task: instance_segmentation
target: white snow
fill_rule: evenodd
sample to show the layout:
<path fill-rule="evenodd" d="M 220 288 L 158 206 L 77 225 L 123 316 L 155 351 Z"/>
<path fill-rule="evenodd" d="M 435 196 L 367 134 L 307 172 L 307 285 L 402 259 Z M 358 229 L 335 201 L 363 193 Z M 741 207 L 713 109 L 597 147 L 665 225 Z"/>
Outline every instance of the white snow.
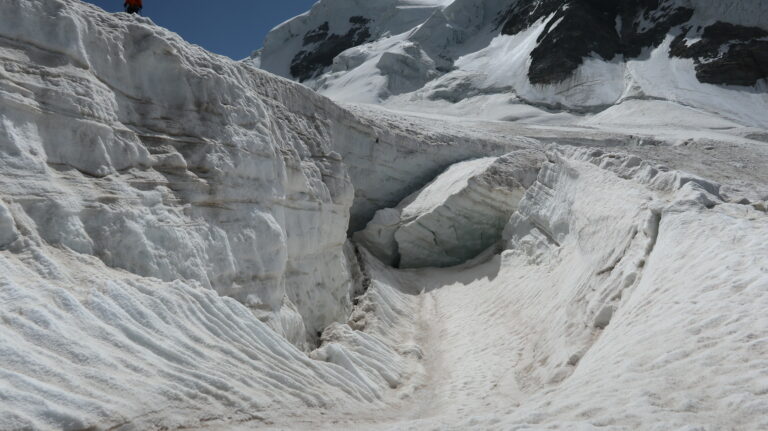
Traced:
<path fill-rule="evenodd" d="M 407 314 L 396 326 L 406 341 L 418 329 L 416 354 L 419 364 L 410 384 L 394 391 L 405 401 L 377 412 L 365 411 L 353 418 L 342 416 L 307 416 L 304 423 L 279 419 L 272 429 L 439 429 L 443 430 L 488 429 L 677 429 L 763 429 L 766 425 L 765 359 L 768 324 L 764 316 L 768 271 L 765 264 L 768 217 L 746 206 L 723 203 L 713 192 L 717 185 L 673 171 L 666 172 L 633 156 L 567 148 L 549 154 L 549 162 L 520 205 L 507 230 L 508 248 L 499 256 L 459 267 L 443 269 L 393 270 L 367 258 L 368 270 L 376 287 L 398 285 L 413 306 L 400 305 Z"/>
<path fill-rule="evenodd" d="M 346 51 L 312 86 L 343 99 L 380 103 L 339 105 L 301 85 L 204 51 L 142 17 L 108 13 L 77 0 L 4 0 L 0 12 L 0 430 L 164 429 L 645 430 L 768 430 L 768 169 L 768 129 L 765 88 L 724 88 L 695 82 L 692 63 L 663 56 L 669 41 L 640 60 L 607 62 L 590 58 L 567 83 L 533 88 L 522 72 L 542 22 L 521 36 L 496 36 L 488 31 L 503 0 L 321 0 L 310 12 L 276 27 L 256 63 L 280 69 L 298 48 L 305 32 L 328 20 L 332 32 L 345 32 L 350 14 L 375 15 L 374 42 Z M 700 23 L 720 14 L 732 21 L 758 25 L 766 12 L 725 2 L 694 1 Z M 440 72 L 446 52 L 459 59 L 457 70 Z"/>
<path fill-rule="evenodd" d="M 446 198 L 458 193 L 467 187 L 472 178 L 485 172 L 498 158 L 483 158 L 475 160 L 454 164 L 432 182 L 414 195 L 408 198 L 403 202 L 402 215 L 406 219 L 411 220 L 434 210 L 443 204 Z"/>
<path fill-rule="evenodd" d="M 665 42 L 635 59 L 616 58 L 608 61 L 595 57 L 589 58 L 565 81 L 549 85 L 531 85 L 527 76 L 531 54 L 549 19 L 544 19 L 514 36 L 499 35 L 495 18 L 510 5 L 504 1 L 457 0 L 433 5 L 433 14 L 416 16 L 401 9 L 383 14 L 385 18 L 376 20 L 373 40 L 340 54 L 334 67 L 306 84 L 320 93 L 342 102 L 383 104 L 395 110 L 437 112 L 462 116 L 467 114 L 484 119 L 520 119 L 520 105 L 524 104 L 528 110 L 523 118 L 529 116 L 531 105 L 559 111 L 555 115 L 598 112 L 637 99 L 672 103 L 705 111 L 747 127 L 767 128 L 768 94 L 762 81 L 753 88 L 718 86 L 698 82 L 693 60 L 669 58 L 669 46 L 675 34 L 670 34 Z M 288 65 L 299 49 L 291 44 L 313 28 L 306 19 L 309 15 L 316 24 L 352 14 L 377 17 L 384 3 L 344 7 L 324 1 L 307 15 L 291 21 L 293 39 L 288 44 L 272 42 L 287 39 L 282 30 L 268 37 L 265 49 L 275 51 L 275 62 L 260 66 L 269 71 L 289 78 Z M 736 24 L 768 28 L 768 9 L 764 2 L 716 1 L 710 0 L 676 1 L 669 4 L 695 8 L 696 13 L 687 26 L 705 26 L 719 20 Z M 534 113 L 536 122 L 562 122 L 562 118 L 552 118 Z M 397 74 L 389 67 L 377 67 L 377 63 L 392 64 L 398 58 Z M 476 109 L 464 109 L 461 104 L 469 104 Z M 392 2 L 385 2 L 392 9 Z"/>
<path fill-rule="evenodd" d="M 475 257 L 485 250 L 496 245 L 501 238 L 502 228 L 515 210 L 526 189 L 533 183 L 543 160 L 541 153 L 534 150 L 511 152 L 500 158 L 483 158 L 454 164 L 429 184 L 405 199 L 396 208 L 380 210 L 363 230 L 355 234 L 354 240 L 369 249 L 384 262 L 406 268 L 434 266 L 441 267 L 461 264 Z"/>
<path fill-rule="evenodd" d="M 353 189 L 338 154 L 331 151 L 328 126 L 322 127 L 308 104 L 332 105 L 299 86 L 287 88 L 281 80 L 214 56 L 141 18 L 108 15 L 88 5 L 15 0 L 3 3 L 1 60 L 0 151 L 2 198 L 9 206 L 18 226 L 24 218 L 28 233 L 47 243 L 97 257 L 109 266 L 168 281 L 190 279 L 249 305 L 276 329 L 302 347 L 327 325 L 347 315 L 352 307 L 344 246 Z M 3 239 L 11 235 L 7 210 L 2 210 Z M 324 284 L 322 292 L 310 287 Z"/>

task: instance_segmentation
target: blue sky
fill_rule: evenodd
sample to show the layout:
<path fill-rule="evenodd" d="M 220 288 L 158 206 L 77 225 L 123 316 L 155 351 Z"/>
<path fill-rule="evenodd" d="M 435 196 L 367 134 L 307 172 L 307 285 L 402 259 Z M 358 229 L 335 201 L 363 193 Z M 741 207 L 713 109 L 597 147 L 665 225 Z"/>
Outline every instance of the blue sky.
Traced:
<path fill-rule="evenodd" d="M 151 18 L 154 22 L 179 34 L 184 38 L 213 52 L 237 59 L 245 58 L 254 50 L 261 47 L 266 33 L 273 27 L 294 16 L 309 10 L 317 0 L 280 0 L 276 1 L 262 0 L 144 0 L 144 9 L 142 14 Z M 123 0 L 85 0 L 107 10 L 113 12 L 122 10 Z"/>

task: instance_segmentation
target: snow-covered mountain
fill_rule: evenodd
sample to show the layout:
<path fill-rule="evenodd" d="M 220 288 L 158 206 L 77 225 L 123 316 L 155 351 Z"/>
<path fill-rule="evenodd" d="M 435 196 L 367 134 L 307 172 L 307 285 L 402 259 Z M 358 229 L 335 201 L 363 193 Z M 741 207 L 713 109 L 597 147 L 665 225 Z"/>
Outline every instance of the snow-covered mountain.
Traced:
<path fill-rule="evenodd" d="M 321 0 L 308 12 L 277 27 L 268 35 L 263 48 L 255 53 L 251 61 L 270 72 L 302 82 L 333 99 L 350 102 L 382 103 L 398 108 L 431 109 L 435 111 L 499 119 L 511 116 L 525 104 L 547 109 L 591 113 L 636 100 L 663 100 L 721 114 L 742 124 L 766 126 L 768 63 L 768 3 L 761 0 L 519 0 Z"/>
<path fill-rule="evenodd" d="M 143 17 L 109 13 L 79 0 L 3 0 L 0 4 L 0 430 L 290 429 L 587 430 L 768 430 L 768 264 L 768 133 L 763 82 L 751 83 L 761 63 L 765 9 L 759 2 L 640 2 L 320 1 L 310 12 L 273 30 L 260 58 L 238 63 L 205 51 Z M 293 74 L 338 99 L 373 100 L 386 106 L 338 103 L 300 84 L 253 67 L 253 61 L 286 76 Z M 612 26 L 616 33 L 593 38 L 579 30 Z M 568 60 L 551 65 L 550 51 Z M 707 83 L 725 77 L 740 82 Z"/>

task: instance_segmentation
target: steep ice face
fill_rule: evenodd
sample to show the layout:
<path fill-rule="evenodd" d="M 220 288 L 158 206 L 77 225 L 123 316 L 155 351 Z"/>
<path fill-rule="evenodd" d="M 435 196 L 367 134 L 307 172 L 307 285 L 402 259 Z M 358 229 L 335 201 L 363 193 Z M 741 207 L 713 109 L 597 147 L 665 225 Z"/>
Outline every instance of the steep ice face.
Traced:
<path fill-rule="evenodd" d="M 275 77 L 229 62 L 190 45 L 144 19 L 105 15 L 91 6 L 54 1 L 36 2 L 16 0 L 2 4 L 0 60 L 3 66 L 0 114 L 0 180 L 3 200 L 13 208 L 13 218 L 28 220 L 27 228 L 45 242 L 99 258 L 107 265 L 151 278 L 192 280 L 248 305 L 278 331 L 302 347 L 328 324 L 346 316 L 351 308 L 349 276 L 343 249 L 354 190 L 339 155 L 333 152 L 328 124 L 315 114 L 331 103 L 300 87 L 289 87 Z M 16 235 L 5 205 L 0 213 L 4 245 Z"/>
<path fill-rule="evenodd" d="M 18 232 L 15 225 L 15 222 L 11 213 L 7 206 L 0 200 L 0 248 L 6 248 L 18 238 Z"/>

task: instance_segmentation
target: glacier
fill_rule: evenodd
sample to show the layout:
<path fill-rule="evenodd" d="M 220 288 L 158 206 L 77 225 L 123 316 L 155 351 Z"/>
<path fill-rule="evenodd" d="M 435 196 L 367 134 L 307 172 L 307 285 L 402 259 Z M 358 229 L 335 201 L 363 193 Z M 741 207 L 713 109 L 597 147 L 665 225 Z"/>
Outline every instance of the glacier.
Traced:
<path fill-rule="evenodd" d="M 669 34 L 638 59 L 587 58 L 567 81 L 547 85 L 532 85 L 526 74 L 537 39 L 555 23 L 547 16 L 511 36 L 492 32 L 500 12 L 518 2 L 497 0 L 321 0 L 307 13 L 276 27 L 253 57 L 237 62 L 205 51 L 143 17 L 107 13 L 79 0 L 4 0 L 0 7 L 0 430 L 284 429 L 755 430 L 768 429 L 768 132 L 766 82 L 737 86 L 699 82 L 696 60 L 668 56 L 678 34 Z M 690 22 L 710 26 L 715 21 L 768 30 L 762 2 L 664 1 L 693 11 Z M 676 42 L 694 46 L 694 27 Z"/>

